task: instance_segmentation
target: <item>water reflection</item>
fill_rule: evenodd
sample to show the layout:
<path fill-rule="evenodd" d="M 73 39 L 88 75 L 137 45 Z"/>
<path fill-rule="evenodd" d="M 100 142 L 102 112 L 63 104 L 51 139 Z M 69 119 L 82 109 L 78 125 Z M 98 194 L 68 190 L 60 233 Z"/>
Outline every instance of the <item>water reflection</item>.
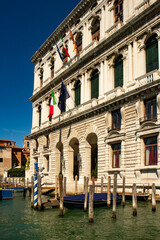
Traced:
<path fill-rule="evenodd" d="M 5 201 L 0 201 L 0 239 L 10 239 L 14 240 L 25 239 L 35 239 L 42 240 L 40 239 L 67 240 L 77 240 L 82 239 L 86 240 L 95 239 L 99 240 L 112 239 L 150 239 L 160 239 L 160 213 L 159 215 L 160 204 L 157 202 L 157 212 L 151 212 L 151 202 L 138 202 L 138 212 L 137 217 L 132 217 L 132 207 L 131 202 L 127 202 L 125 207 L 119 206 L 117 208 L 117 220 L 111 218 L 112 214 L 112 209 L 102 208 L 95 209 L 94 214 L 94 224 L 88 224 L 88 213 L 84 213 L 83 210 L 71 210 L 65 209 L 65 216 L 60 218 L 59 215 L 59 209 L 49 209 L 39 212 L 30 208 L 30 199 L 28 198 L 17 197 L 13 200 Z"/>

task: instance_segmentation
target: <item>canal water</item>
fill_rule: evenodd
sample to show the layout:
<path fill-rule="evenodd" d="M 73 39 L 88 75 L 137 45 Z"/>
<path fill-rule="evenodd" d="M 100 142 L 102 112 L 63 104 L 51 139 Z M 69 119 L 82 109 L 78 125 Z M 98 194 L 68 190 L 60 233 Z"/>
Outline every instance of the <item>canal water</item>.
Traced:
<path fill-rule="evenodd" d="M 108 209 L 104 207 L 95 209 L 94 212 L 94 224 L 88 223 L 88 213 L 84 213 L 83 210 L 71 210 L 65 209 L 64 217 L 59 217 L 59 208 L 53 208 L 40 211 L 35 211 L 30 206 L 30 198 L 24 198 L 18 196 L 12 200 L 6 200 L 0 201 L 0 239 L 15 240 L 35 239 L 40 240 L 78 240 L 82 239 L 87 240 L 99 240 L 114 239 L 118 240 L 125 239 L 123 240 L 132 239 L 147 239 L 160 240 L 160 203 L 157 203 L 157 212 L 151 212 L 151 202 L 138 202 L 138 210 L 136 218 L 132 216 L 132 206 L 131 201 L 127 201 L 125 207 L 119 206 L 117 208 L 117 220 L 111 218 L 112 214 L 112 209 Z"/>

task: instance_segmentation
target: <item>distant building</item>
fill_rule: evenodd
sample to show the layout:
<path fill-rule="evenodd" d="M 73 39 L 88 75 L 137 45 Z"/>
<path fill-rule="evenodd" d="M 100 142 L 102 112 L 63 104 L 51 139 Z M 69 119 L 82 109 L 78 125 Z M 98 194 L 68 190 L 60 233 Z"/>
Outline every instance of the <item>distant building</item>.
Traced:
<path fill-rule="evenodd" d="M 30 61 L 35 64 L 34 73 L 34 90 L 31 98 L 33 110 L 32 128 L 30 136 L 31 143 L 30 176 L 34 174 L 34 163 L 38 160 L 38 167 L 44 166 L 44 180 L 55 184 L 55 178 L 61 171 L 67 179 L 67 188 L 74 191 L 76 174 L 78 178 L 79 191 L 83 189 L 84 175 L 91 179 L 92 175 L 97 179 L 97 183 L 101 183 L 101 177 L 113 177 L 115 172 L 120 183 L 125 175 L 127 183 L 159 183 L 160 179 L 160 53 L 160 0 L 82 0 L 60 24 L 33 56 Z M 48 118 L 50 101 L 52 90 L 58 105 L 62 79 L 71 97 L 66 100 L 64 109 L 60 111 L 57 105 L 54 106 L 54 114 L 52 118 Z M 63 44 L 70 54 L 70 59 L 65 53 Z"/>
<path fill-rule="evenodd" d="M 26 136 L 24 136 L 23 141 L 23 162 L 24 160 L 26 164 L 27 159 L 30 155 L 30 141 L 28 137 Z"/>
<path fill-rule="evenodd" d="M 11 168 L 25 165 L 25 160 L 23 158 L 23 148 L 22 148 L 15 146 L 15 143 L 16 142 L 5 139 L 0 139 L 0 175 L 3 175 L 3 172 L 9 170 Z"/>

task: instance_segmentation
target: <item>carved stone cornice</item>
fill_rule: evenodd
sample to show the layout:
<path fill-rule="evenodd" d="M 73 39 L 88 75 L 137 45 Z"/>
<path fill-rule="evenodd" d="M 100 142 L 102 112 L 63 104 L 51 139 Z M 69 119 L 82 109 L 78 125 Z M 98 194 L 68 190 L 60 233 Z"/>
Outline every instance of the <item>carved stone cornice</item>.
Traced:
<path fill-rule="evenodd" d="M 83 68 L 85 65 L 93 60 L 93 54 L 97 57 L 111 48 L 119 42 L 126 38 L 129 35 L 133 33 L 133 25 L 135 31 L 141 27 L 145 24 L 146 24 L 146 15 L 150 13 L 150 17 L 154 17 L 158 10 L 158 7 L 160 7 L 160 3 L 156 2 L 149 7 L 144 11 L 128 23 L 121 27 L 121 31 L 117 31 L 106 39 L 98 44 L 98 45 L 82 57 L 56 77 L 42 88 L 30 98 L 30 101 L 34 102 L 45 94 L 56 85 L 61 83 L 62 78 L 65 79 L 75 72 L 79 69 Z M 112 55 L 112 52 L 108 54 Z"/>

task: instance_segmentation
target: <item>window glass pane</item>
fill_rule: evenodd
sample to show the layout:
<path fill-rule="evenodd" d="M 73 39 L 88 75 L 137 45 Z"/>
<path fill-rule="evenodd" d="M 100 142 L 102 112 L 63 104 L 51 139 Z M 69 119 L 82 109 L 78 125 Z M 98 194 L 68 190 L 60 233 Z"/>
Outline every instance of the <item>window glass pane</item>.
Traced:
<path fill-rule="evenodd" d="M 158 41 L 156 37 L 158 36 L 155 34 L 151 37 L 150 37 L 146 43 L 146 72 L 149 72 L 155 69 L 158 69 Z"/>
<path fill-rule="evenodd" d="M 122 87 L 123 87 L 123 63 L 122 56 L 121 56 L 117 58 L 115 62 L 114 71 L 115 77 L 114 75 L 115 79 L 115 88 L 119 86 Z"/>
<path fill-rule="evenodd" d="M 98 98 L 99 94 L 99 79 L 98 70 L 96 70 L 92 73 L 91 80 L 91 99 L 94 98 Z"/>
<path fill-rule="evenodd" d="M 150 147 L 146 148 L 146 166 L 150 165 L 149 164 L 149 159 L 150 151 Z"/>

